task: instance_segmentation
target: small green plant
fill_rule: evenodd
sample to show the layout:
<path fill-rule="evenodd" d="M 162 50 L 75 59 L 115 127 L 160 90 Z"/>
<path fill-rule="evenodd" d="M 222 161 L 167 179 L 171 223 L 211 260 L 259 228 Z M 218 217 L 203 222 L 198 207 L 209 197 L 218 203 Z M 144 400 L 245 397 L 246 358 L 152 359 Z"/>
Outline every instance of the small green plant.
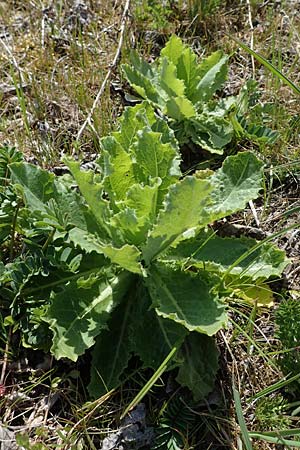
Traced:
<path fill-rule="evenodd" d="M 215 14 L 216 12 L 220 7 L 222 3 L 221 0 L 189 0 L 188 3 L 187 7 L 189 16 L 190 16 L 191 20 L 195 20 L 197 18 L 202 19 L 202 20 Z"/>
<path fill-rule="evenodd" d="M 247 123 L 245 118 L 252 98 L 253 82 L 248 83 L 237 97 L 221 97 L 216 94 L 222 89 L 226 80 L 228 69 L 228 56 L 218 51 L 203 59 L 198 63 L 196 54 L 176 36 L 172 36 L 162 51 L 158 60 L 150 64 L 143 60 L 135 53 L 131 53 L 131 65 L 124 63 L 123 68 L 125 76 L 134 90 L 143 98 L 147 100 L 167 118 L 180 144 L 192 143 L 212 153 L 222 154 L 224 147 L 236 139 L 248 138 L 252 140 L 273 143 L 276 139 L 278 134 L 260 124 Z"/>
<path fill-rule="evenodd" d="M 275 322 L 277 327 L 276 334 L 281 343 L 283 352 L 279 358 L 279 363 L 281 368 L 285 374 L 297 375 L 300 371 L 300 330 L 299 326 L 300 320 L 300 303 L 299 298 L 295 299 L 290 298 L 281 302 L 276 312 Z M 292 384 L 292 387 L 299 389 L 299 381 Z"/>
<path fill-rule="evenodd" d="M 23 333 L 24 343 L 35 348 L 49 349 L 56 358 L 68 358 L 74 361 L 94 344 L 90 389 L 91 396 L 99 396 L 119 385 L 132 354 L 139 355 L 143 366 L 156 370 L 173 348 L 177 350 L 172 367 L 178 366 L 177 381 L 192 390 L 195 399 L 203 398 L 212 388 L 218 365 L 218 354 L 212 336 L 227 323 L 226 298 L 237 289 L 238 280 L 247 278 L 255 286 L 272 276 L 278 277 L 287 263 L 284 253 L 271 245 L 246 238 L 220 238 L 207 228 L 212 222 L 242 209 L 249 200 L 257 197 L 262 184 L 263 165 L 253 154 L 245 152 L 227 158 L 218 171 L 198 171 L 195 175 L 183 177 L 181 173 L 179 148 L 173 132 L 162 118 L 157 117 L 149 103 L 145 102 L 124 111 L 119 131 L 101 140 L 102 152 L 95 171 L 80 170 L 80 163 L 70 160 L 66 161 L 72 175 L 61 177 L 24 162 L 10 164 L 11 182 L 21 197 L 23 205 L 17 217 L 17 227 L 24 240 L 25 246 L 12 262 L 2 265 L 0 276 L 1 294 L 10 306 L 10 313 Z"/>
<path fill-rule="evenodd" d="M 167 31 L 173 26 L 171 18 L 173 14 L 172 8 L 170 2 L 167 0 L 164 2 L 157 0 L 139 0 L 135 2 L 133 13 L 135 20 L 139 23 L 144 27 L 146 23 L 147 29 L 156 30 L 165 30 Z"/>
<path fill-rule="evenodd" d="M 186 404 L 181 396 L 177 396 L 173 398 L 165 405 L 160 414 L 158 427 L 156 430 L 156 435 L 154 445 L 152 446 L 152 450 L 176 450 L 186 448 L 188 443 L 187 440 L 193 430 L 196 420 L 196 415 L 187 404 Z"/>
<path fill-rule="evenodd" d="M 287 428 L 292 425 L 292 419 L 286 413 L 288 409 L 288 402 L 282 395 L 278 394 L 271 397 L 263 398 L 259 399 L 256 406 L 255 413 L 256 418 L 258 422 L 259 426 L 262 430 L 283 430 Z"/>

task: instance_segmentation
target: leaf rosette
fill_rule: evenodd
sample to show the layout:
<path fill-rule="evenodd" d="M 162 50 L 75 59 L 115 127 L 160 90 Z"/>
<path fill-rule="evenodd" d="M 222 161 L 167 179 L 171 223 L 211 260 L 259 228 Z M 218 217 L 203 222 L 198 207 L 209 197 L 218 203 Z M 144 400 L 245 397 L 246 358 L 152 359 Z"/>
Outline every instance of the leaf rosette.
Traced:
<path fill-rule="evenodd" d="M 180 168 L 179 148 L 172 129 L 154 111 L 147 101 L 132 108 L 127 108 L 122 117 L 119 130 L 101 140 L 101 156 L 97 162 L 97 171 L 82 170 L 78 162 L 66 160 L 73 180 L 55 177 L 47 172 L 25 163 L 15 163 L 10 166 L 13 182 L 21 187 L 27 212 L 41 224 L 53 230 L 53 242 L 66 247 L 61 256 L 69 272 L 62 272 L 42 288 L 48 297 L 49 305 L 43 320 L 48 323 L 53 335 L 51 351 L 57 358 L 65 357 L 75 360 L 94 344 L 90 392 L 95 397 L 119 385 L 132 353 L 138 355 L 145 367 L 157 368 L 175 346 L 179 351 L 172 364 L 180 366 L 178 381 L 193 390 L 195 399 L 205 395 L 213 388 L 213 375 L 200 384 L 202 367 L 201 357 L 208 359 L 207 347 L 211 349 L 211 371 L 216 372 L 217 351 L 210 338 L 227 324 L 226 300 L 238 287 L 230 288 L 233 278 L 246 277 L 249 283 L 260 283 L 272 276 L 278 276 L 287 263 L 284 253 L 267 243 L 257 247 L 257 242 L 248 238 L 232 239 L 219 237 L 209 230 L 209 224 L 245 207 L 246 203 L 258 196 L 262 185 L 263 165 L 252 153 L 245 152 L 227 158 L 221 168 L 214 172 L 183 177 Z M 205 71 L 211 94 L 221 82 L 216 78 L 211 79 Z M 192 69 L 188 75 L 192 87 L 200 82 Z M 173 77 L 173 71 L 167 66 L 163 68 L 166 82 Z M 181 97 L 182 83 L 168 86 Z M 186 68 L 179 59 L 173 62 L 183 73 Z M 27 295 L 36 294 L 38 288 L 27 288 Z M 187 53 L 185 57 L 193 60 L 192 54 Z M 162 54 L 167 57 L 168 49 Z"/>

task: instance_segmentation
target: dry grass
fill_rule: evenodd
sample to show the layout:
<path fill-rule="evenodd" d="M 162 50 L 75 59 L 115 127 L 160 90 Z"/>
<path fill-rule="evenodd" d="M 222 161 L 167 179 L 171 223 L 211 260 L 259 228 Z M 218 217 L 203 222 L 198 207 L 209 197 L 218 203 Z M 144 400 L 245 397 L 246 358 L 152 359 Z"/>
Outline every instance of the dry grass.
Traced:
<path fill-rule="evenodd" d="M 68 1 L 54 2 L 47 7 L 40 1 L 21 2 L 7 1 L 0 4 L 0 28 L 2 36 L 1 41 L 0 63 L 1 85 L 0 89 L 1 109 L 0 141 L 19 146 L 26 156 L 34 158 L 45 167 L 57 164 L 62 154 L 72 152 L 76 134 L 81 124 L 87 115 L 116 50 L 120 16 L 122 9 L 121 2 L 95 1 L 89 3 Z M 110 87 L 108 86 L 94 115 L 94 126 L 100 136 L 111 130 L 119 110 L 119 102 L 110 95 Z M 77 149 L 84 157 L 95 152 L 97 145 L 91 133 L 86 132 Z"/>

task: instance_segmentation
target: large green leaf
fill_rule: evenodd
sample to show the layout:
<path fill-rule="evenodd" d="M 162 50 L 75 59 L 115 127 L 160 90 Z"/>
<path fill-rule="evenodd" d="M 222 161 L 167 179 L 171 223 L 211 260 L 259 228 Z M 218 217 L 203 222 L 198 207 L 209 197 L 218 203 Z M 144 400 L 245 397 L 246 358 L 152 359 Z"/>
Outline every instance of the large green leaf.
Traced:
<path fill-rule="evenodd" d="M 165 199 L 164 205 L 164 209 L 159 213 L 156 225 L 152 229 L 149 234 L 148 240 L 142 249 L 143 257 L 147 265 L 152 259 L 156 257 L 176 240 L 183 238 L 185 233 L 203 223 L 206 224 L 208 220 L 206 209 L 211 188 L 210 183 L 205 180 L 201 180 L 194 177 L 189 176 L 170 187 L 169 192 Z"/>
<path fill-rule="evenodd" d="M 179 348 L 188 332 L 187 329 L 172 320 L 165 319 L 157 314 L 155 310 L 151 306 L 151 299 L 147 289 L 140 284 L 137 290 L 137 298 L 131 313 L 130 329 L 131 347 L 136 354 L 140 357 L 145 367 L 149 367 L 156 371 L 170 352 L 174 346 Z"/>
<path fill-rule="evenodd" d="M 97 397 L 120 385 L 123 371 L 127 366 L 130 356 L 134 353 L 140 357 L 145 367 L 156 370 L 164 360 L 174 346 L 180 346 L 188 332 L 185 328 L 174 322 L 158 316 L 153 308 L 151 310 L 151 301 L 146 289 L 142 284 L 138 283 L 135 289 L 130 289 L 126 295 L 126 302 L 122 303 L 113 313 L 108 323 L 108 329 L 103 331 L 97 338 L 93 353 L 91 380 L 89 387 L 89 392 L 93 397 Z"/>
<path fill-rule="evenodd" d="M 227 157 L 224 162 L 222 167 L 213 175 L 209 179 L 213 187 L 213 189 L 210 195 L 212 204 L 208 209 L 209 214 L 211 215 L 212 221 L 224 217 L 244 208 L 249 201 L 257 197 L 262 186 L 263 172 L 263 163 L 257 159 L 253 153 L 248 152 L 244 152 L 236 155 Z"/>
<path fill-rule="evenodd" d="M 254 280 L 260 278 L 267 279 L 272 276 L 279 277 L 289 261 L 286 257 L 285 253 L 270 243 L 261 244 L 254 252 L 253 250 L 257 245 L 257 241 L 253 239 L 245 237 L 237 238 L 224 238 L 217 236 L 210 232 L 203 232 L 195 238 L 181 242 L 175 249 L 171 249 L 165 257 L 159 259 L 168 262 L 177 262 L 179 265 L 189 267 L 191 266 L 212 271 L 217 272 L 221 275 L 229 270 L 232 265 L 234 265 L 229 274 L 252 278 Z M 233 264 L 239 259 L 238 265 Z"/>
<path fill-rule="evenodd" d="M 213 288 L 219 279 L 204 271 L 200 271 L 196 274 L 190 272 L 168 267 L 158 264 L 151 267 L 148 278 L 145 279 L 154 305 L 158 314 L 165 318 L 171 319 L 187 328 L 190 331 L 195 331 L 209 335 L 213 335 L 226 324 L 225 306 L 219 301 L 217 294 L 213 293 Z"/>
<path fill-rule="evenodd" d="M 74 361 L 87 349 L 94 344 L 94 339 L 106 325 L 108 319 L 110 314 L 124 296 L 132 280 L 132 277 L 129 272 L 124 272 L 109 279 L 106 274 L 99 272 L 98 276 L 86 279 L 83 277 L 71 282 L 63 289 L 59 292 L 52 292 L 51 305 L 48 310 L 45 320 L 49 323 L 50 328 L 53 333 L 53 340 L 51 351 L 56 358 L 66 357 Z"/>
<path fill-rule="evenodd" d="M 198 401 L 206 397 L 214 388 L 215 379 L 218 368 L 218 351 L 216 347 L 214 339 L 210 337 L 196 333 L 190 333 L 186 339 L 181 349 L 180 355 L 183 357 L 184 361 L 180 367 L 176 380 L 182 385 L 188 387 L 192 392 L 195 401 Z"/>

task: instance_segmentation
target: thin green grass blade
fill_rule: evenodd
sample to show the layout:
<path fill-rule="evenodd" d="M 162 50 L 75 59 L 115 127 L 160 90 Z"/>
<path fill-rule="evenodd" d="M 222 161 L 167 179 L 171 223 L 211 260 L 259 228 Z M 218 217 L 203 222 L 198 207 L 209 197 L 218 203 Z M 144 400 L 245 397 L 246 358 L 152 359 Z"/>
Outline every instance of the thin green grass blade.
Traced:
<path fill-rule="evenodd" d="M 163 373 L 166 369 L 169 362 L 177 351 L 177 347 L 173 347 L 172 349 L 160 366 L 149 380 L 136 396 L 134 398 L 126 408 L 122 414 L 120 418 L 121 419 L 122 419 L 127 415 L 129 411 L 137 405 L 144 397 L 147 394 L 154 384 Z"/>
<path fill-rule="evenodd" d="M 243 415 L 242 407 L 239 393 L 235 387 L 234 383 L 233 385 L 233 393 L 236 413 L 241 432 L 241 436 L 244 443 L 245 447 L 246 450 L 253 450 L 252 443 L 251 445 L 250 435 L 247 428 Z"/>
<path fill-rule="evenodd" d="M 255 59 L 265 66 L 270 72 L 293 90 L 296 94 L 300 95 L 300 87 L 298 86 L 294 83 L 279 70 L 272 64 L 262 56 L 253 50 L 247 45 L 241 41 L 237 39 L 232 36 L 230 36 L 235 42 L 247 52 L 252 55 Z"/>
<path fill-rule="evenodd" d="M 277 368 L 277 365 L 273 362 L 271 358 L 270 358 L 260 349 L 259 345 L 257 345 L 256 341 L 253 339 L 251 337 L 238 323 L 231 318 L 230 320 L 234 326 L 236 328 L 245 336 L 250 344 L 256 349 L 258 353 L 264 360 L 268 362 L 269 365 L 275 369 Z M 236 309 L 231 307 L 232 310 L 238 313 L 240 312 Z"/>
<path fill-rule="evenodd" d="M 252 400 L 261 398 L 274 392 L 279 389 L 280 389 L 293 382 L 300 378 L 300 374 L 298 374 L 294 376 L 293 377 L 281 380 L 266 388 L 259 392 L 254 396 L 253 395 Z"/>
<path fill-rule="evenodd" d="M 249 432 L 249 434 L 253 434 L 258 433 L 265 436 L 276 437 L 278 438 L 280 434 L 280 438 L 281 437 L 300 436 L 300 428 L 297 428 L 293 429 L 287 429 L 275 431 L 261 432 Z"/>
<path fill-rule="evenodd" d="M 249 436 L 252 438 L 263 440 L 270 443 L 278 444 L 286 446 L 285 448 L 290 448 L 288 449 L 296 448 L 300 448 L 300 440 L 297 441 L 293 440 L 283 439 L 285 438 L 281 437 L 281 432 L 279 431 L 274 435 L 276 436 L 272 436 L 268 433 L 258 432 L 249 432 Z M 294 430 L 293 430 L 289 430 L 291 431 L 290 436 Z"/>

